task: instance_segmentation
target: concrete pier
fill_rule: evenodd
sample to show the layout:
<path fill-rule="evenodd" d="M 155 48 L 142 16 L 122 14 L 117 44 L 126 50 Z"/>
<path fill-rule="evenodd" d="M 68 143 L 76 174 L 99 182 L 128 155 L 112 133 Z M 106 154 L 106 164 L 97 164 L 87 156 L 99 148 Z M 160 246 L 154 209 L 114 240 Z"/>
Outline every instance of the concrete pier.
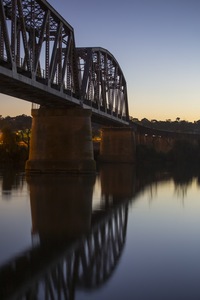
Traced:
<path fill-rule="evenodd" d="M 134 163 L 135 161 L 135 151 L 136 153 L 135 144 L 135 134 L 133 130 L 134 129 L 123 127 L 109 127 L 107 128 L 103 128 L 102 131 L 102 138 L 100 146 L 100 153 L 99 160 L 104 162 L 108 162 L 129 163 Z"/>
<path fill-rule="evenodd" d="M 95 171 L 96 167 L 94 159 L 92 138 L 91 119 L 91 111 L 85 109 L 73 107 L 65 108 L 48 108 L 40 107 L 42 108 L 32 110 L 33 121 L 32 122 L 32 131 L 30 147 L 29 159 L 26 164 L 26 172 L 34 172 L 44 173 L 59 172 L 90 173 Z"/>

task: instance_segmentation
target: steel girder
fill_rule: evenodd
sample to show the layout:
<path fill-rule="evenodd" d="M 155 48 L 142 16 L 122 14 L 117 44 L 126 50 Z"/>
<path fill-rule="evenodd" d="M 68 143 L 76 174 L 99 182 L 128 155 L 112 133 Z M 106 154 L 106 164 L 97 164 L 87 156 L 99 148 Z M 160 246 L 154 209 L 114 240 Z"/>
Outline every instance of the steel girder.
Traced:
<path fill-rule="evenodd" d="M 77 64 L 75 49 L 74 30 L 45 0 L 0 0 L 0 64 L 4 63 L 4 66 L 40 82 L 48 86 L 56 85 L 56 89 L 60 90 L 63 88 L 69 90 L 79 97 L 79 88 Z"/>
<path fill-rule="evenodd" d="M 109 114 L 116 116 L 120 118 L 128 120 L 129 114 L 128 108 L 127 87 L 125 78 L 121 69 L 118 63 L 111 53 L 105 49 L 101 48 L 77 48 L 78 63 L 79 75 L 79 79 L 81 83 L 81 94 L 83 101 L 88 104 L 92 107 L 102 110 Z"/>

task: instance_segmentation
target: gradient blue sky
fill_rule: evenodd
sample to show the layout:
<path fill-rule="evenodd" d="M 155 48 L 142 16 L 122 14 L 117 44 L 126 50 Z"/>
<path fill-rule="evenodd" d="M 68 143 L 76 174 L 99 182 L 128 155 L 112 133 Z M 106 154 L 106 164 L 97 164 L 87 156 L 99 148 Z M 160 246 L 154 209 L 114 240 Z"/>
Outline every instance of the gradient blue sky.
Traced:
<path fill-rule="evenodd" d="M 140 119 L 144 118 L 162 120 L 170 119 L 175 120 L 177 116 L 185 120 L 192 121 L 200 119 L 200 0 L 126 0 L 122 1 L 106 0 L 97 1 L 93 0 L 49 0 L 49 2 L 70 24 L 74 28 L 76 47 L 93 46 L 99 46 L 107 49 L 115 56 L 121 67 L 126 79 L 128 88 L 129 108 L 130 115 Z M 6 97 L 0 94 L 0 114 L 5 115 L 30 114 L 32 106 L 27 102 Z"/>

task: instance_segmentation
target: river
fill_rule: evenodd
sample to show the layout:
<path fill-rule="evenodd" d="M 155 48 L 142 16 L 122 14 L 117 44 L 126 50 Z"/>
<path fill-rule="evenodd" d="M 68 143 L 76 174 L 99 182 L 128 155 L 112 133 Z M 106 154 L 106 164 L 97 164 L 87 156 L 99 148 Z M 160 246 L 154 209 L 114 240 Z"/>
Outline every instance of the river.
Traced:
<path fill-rule="evenodd" d="M 33 299 L 108 300 L 112 299 L 139 300 L 169 300 L 200 299 L 200 180 L 200 171 L 189 168 L 168 169 L 156 170 L 151 167 L 143 169 L 138 169 L 131 165 L 112 165 L 107 164 L 99 166 L 96 176 L 58 175 L 36 175 L 27 177 L 23 171 L 9 168 L 0 171 L 0 299 Z"/>

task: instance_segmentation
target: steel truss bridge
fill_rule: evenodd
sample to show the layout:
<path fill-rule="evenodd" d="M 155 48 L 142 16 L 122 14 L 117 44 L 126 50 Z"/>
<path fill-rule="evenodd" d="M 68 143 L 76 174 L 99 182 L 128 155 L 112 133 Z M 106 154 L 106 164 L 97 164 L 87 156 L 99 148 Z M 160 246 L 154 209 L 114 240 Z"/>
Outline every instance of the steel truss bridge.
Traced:
<path fill-rule="evenodd" d="M 92 109 L 93 115 L 121 124 L 128 124 L 129 117 L 127 91 L 126 81 L 120 66 L 112 54 L 104 48 L 76 48 L 73 28 L 56 11 L 46 0 L 0 0 L 0 92 L 12 96 L 44 106 L 53 107 L 63 107 L 75 105 L 81 106 Z"/>
<path fill-rule="evenodd" d="M 16 299 L 20 300 L 31 299 L 44 299 L 48 300 L 59 299 L 75 299 L 75 291 L 79 289 L 93 290 L 104 284 L 110 277 L 114 271 L 122 254 L 126 238 L 127 223 L 128 215 L 128 202 L 126 201 L 118 206 L 107 208 L 103 211 L 99 211 L 94 214 L 92 219 L 91 232 L 87 235 L 79 240 L 65 246 L 56 245 L 56 251 L 53 247 L 53 245 L 41 246 L 28 250 L 19 256 L 15 258 L 0 268 L 0 280 L 1 284 L 0 291 L 0 297 L 2 300 L 7 299 Z"/>

